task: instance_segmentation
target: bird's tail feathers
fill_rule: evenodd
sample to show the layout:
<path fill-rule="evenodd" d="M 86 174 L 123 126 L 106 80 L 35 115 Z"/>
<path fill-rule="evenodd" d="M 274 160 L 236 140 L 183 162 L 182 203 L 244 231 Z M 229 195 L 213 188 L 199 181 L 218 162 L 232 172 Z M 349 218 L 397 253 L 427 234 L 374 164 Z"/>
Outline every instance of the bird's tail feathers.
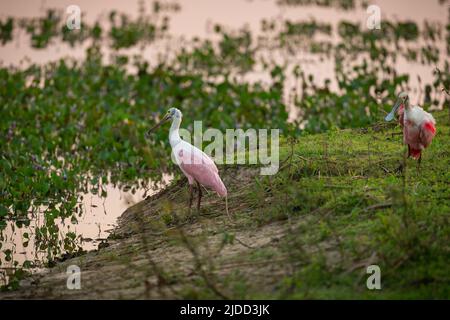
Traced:
<path fill-rule="evenodd" d="M 217 174 L 217 182 L 215 190 L 219 196 L 224 197 L 228 196 L 227 195 L 227 190 L 223 182 Z"/>

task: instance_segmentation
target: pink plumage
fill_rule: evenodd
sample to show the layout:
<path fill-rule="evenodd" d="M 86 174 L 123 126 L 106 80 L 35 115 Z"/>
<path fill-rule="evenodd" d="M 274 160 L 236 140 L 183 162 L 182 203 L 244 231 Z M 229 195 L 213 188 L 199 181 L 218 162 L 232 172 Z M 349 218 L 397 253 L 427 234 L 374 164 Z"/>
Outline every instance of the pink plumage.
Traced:
<path fill-rule="evenodd" d="M 435 120 L 429 113 L 425 112 L 421 107 L 415 107 L 411 110 L 407 110 L 404 121 L 403 125 L 403 129 L 404 143 L 408 145 L 409 149 L 409 156 L 415 159 L 419 159 L 421 156 L 421 152 L 430 145 L 436 133 Z"/>
<path fill-rule="evenodd" d="M 185 141 L 180 137 L 179 130 L 182 119 L 182 115 L 181 111 L 175 108 L 170 108 L 162 120 L 148 131 L 149 133 L 153 131 L 163 123 L 172 120 L 169 135 L 169 141 L 171 145 L 173 159 L 188 179 L 189 185 L 189 210 L 191 209 L 193 198 L 194 185 L 196 185 L 198 195 L 197 200 L 197 210 L 200 211 L 202 192 L 201 184 L 202 186 L 215 190 L 220 197 L 225 197 L 225 206 L 227 215 L 230 219 L 228 208 L 227 190 L 219 175 L 218 168 L 212 159 L 200 149 Z"/>
<path fill-rule="evenodd" d="M 187 177 L 191 185 L 196 181 L 202 185 L 216 191 L 219 196 L 223 197 L 227 196 L 227 190 L 218 173 L 218 170 L 213 160 L 210 158 L 200 150 L 192 146 L 187 146 L 178 151 L 179 166 Z"/>
<path fill-rule="evenodd" d="M 403 137 L 404 143 L 408 145 L 408 156 L 421 161 L 421 152 L 430 145 L 436 133 L 435 120 L 431 114 L 425 111 L 420 106 L 412 106 L 409 101 L 409 95 L 405 92 L 401 92 L 398 96 L 397 100 L 389 114 L 385 117 L 385 121 L 392 121 L 397 113 L 399 123 L 403 130 Z"/>

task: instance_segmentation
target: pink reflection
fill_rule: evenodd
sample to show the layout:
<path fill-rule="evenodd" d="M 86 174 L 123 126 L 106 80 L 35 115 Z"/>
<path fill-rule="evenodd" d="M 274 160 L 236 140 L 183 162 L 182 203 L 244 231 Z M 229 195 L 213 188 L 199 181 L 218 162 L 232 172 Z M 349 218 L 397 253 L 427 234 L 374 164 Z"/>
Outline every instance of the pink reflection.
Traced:
<path fill-rule="evenodd" d="M 331 8 L 320 8 L 312 6 L 282 7 L 278 6 L 275 0 L 229 0 L 225 1 L 217 0 L 187 0 L 178 2 L 181 6 L 181 11 L 169 14 L 170 18 L 170 33 L 172 37 L 181 37 L 189 40 L 194 37 L 207 38 L 212 36 L 212 26 L 217 23 L 236 29 L 246 26 L 256 35 L 260 34 L 261 19 L 300 20 L 308 20 L 313 18 L 321 22 L 331 23 L 334 27 L 343 19 L 355 22 L 359 22 L 364 26 L 368 15 L 365 9 L 356 1 L 357 6 L 355 10 L 348 11 L 338 10 Z M 124 1 L 120 0 L 99 0 L 95 1 L 87 0 L 54 0 L 38 1 L 16 0 L 0 2 L 0 17 L 4 19 L 8 16 L 19 17 L 32 17 L 43 16 L 48 8 L 58 9 L 64 12 L 69 5 L 78 5 L 83 13 L 83 21 L 91 24 L 98 19 L 105 22 L 108 13 L 113 10 L 125 13 L 133 17 L 138 17 L 139 0 Z M 28 35 L 22 34 L 17 40 L 0 47 L 0 59 L 4 65 L 19 65 L 22 60 L 27 57 L 38 64 L 56 60 L 67 56 L 79 59 L 83 58 L 87 43 L 80 47 L 72 48 L 68 45 L 59 43 L 50 46 L 43 50 L 36 50 L 29 47 Z M 447 21 L 445 5 L 440 5 L 438 0 L 429 1 L 417 0 L 375 0 L 370 3 L 379 5 L 381 9 L 382 19 L 403 20 L 412 20 L 421 23 L 426 20 L 435 21 L 445 25 Z M 153 1 L 143 1 L 145 13 L 151 13 Z M 154 58 L 153 55 L 146 58 Z"/>

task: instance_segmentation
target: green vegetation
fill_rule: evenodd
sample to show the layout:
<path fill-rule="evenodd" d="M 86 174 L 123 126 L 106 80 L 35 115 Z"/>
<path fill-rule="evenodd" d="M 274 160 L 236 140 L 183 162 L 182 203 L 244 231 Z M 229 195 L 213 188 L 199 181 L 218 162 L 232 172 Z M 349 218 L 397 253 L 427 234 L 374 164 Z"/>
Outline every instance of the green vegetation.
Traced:
<path fill-rule="evenodd" d="M 404 160 L 399 127 L 394 124 L 379 123 L 364 129 L 331 130 L 326 133 L 305 135 L 283 141 L 280 172 L 273 176 L 260 176 L 256 167 L 226 166 L 219 168 L 229 191 L 229 208 L 234 220 L 229 221 L 224 211 L 224 202 L 214 194 L 206 194 L 201 212 L 188 212 L 186 205 L 188 198 L 187 182 L 184 178 L 173 183 L 161 193 L 135 205 L 125 212 L 118 227 L 105 248 L 59 263 L 45 276 L 33 275 L 30 284 L 3 297 L 140 298 L 208 298 L 331 299 L 379 299 L 383 298 L 414 299 L 446 299 L 449 295 L 448 253 L 450 200 L 448 192 L 450 157 L 449 126 L 446 113 L 439 111 L 436 115 L 439 133 L 431 146 L 426 150 L 420 171 L 415 161 L 407 159 L 403 171 L 396 170 Z M 66 290 L 60 279 L 67 265 L 78 264 L 84 272 L 82 290 Z M 367 290 L 366 266 L 380 265 L 382 290 Z M 52 291 L 42 290 L 48 286 Z"/>
<path fill-rule="evenodd" d="M 269 200 L 270 206 L 259 209 L 253 218 L 260 223 L 281 219 L 290 219 L 293 226 L 287 234 L 281 247 L 295 266 L 293 273 L 285 278 L 282 297 L 290 298 L 448 298 L 450 279 L 448 274 L 450 229 L 449 225 L 450 199 L 448 195 L 449 172 L 446 168 L 450 165 L 448 136 L 450 132 L 446 114 L 442 112 L 436 118 L 440 124 L 439 135 L 427 152 L 425 161 L 419 170 L 415 162 L 407 159 L 406 170 L 400 173 L 396 171 L 402 160 L 401 136 L 393 134 L 400 128 L 379 124 L 360 130 L 331 131 L 326 134 L 301 136 L 296 144 L 284 149 L 287 156 L 284 169 L 281 174 L 263 179 L 260 184 L 255 203 Z M 378 292 L 368 291 L 365 287 L 365 266 L 376 263 L 382 270 L 383 290 Z M 298 225 L 292 222 L 302 218 L 307 221 Z"/>
<path fill-rule="evenodd" d="M 59 220 L 75 223 L 84 215 L 81 194 L 88 193 L 108 197 L 104 184 L 110 183 L 134 191 L 158 182 L 164 173 L 175 173 L 177 181 L 180 173 L 170 160 L 167 130 L 160 130 L 145 140 L 144 133 L 170 107 L 181 108 L 184 118 L 182 126 L 192 130 L 193 120 L 203 120 L 203 128 L 280 128 L 282 135 L 282 168 L 276 176 L 262 178 L 246 167 L 224 167 L 226 184 L 230 189 L 230 207 L 236 218 L 234 223 L 221 223 L 197 236 L 192 230 L 204 222 L 211 226 L 222 211 L 220 201 L 209 195 L 200 223 L 189 219 L 181 207 L 185 196 L 184 184 L 177 182 L 156 198 L 157 208 L 147 208 L 144 202 L 131 210 L 135 221 L 142 212 L 151 229 L 159 235 L 144 241 L 147 247 L 161 240 L 168 248 L 181 247 L 189 250 L 197 264 L 207 264 L 209 272 L 188 277 L 176 268 L 161 276 L 166 283 L 180 285 L 174 297 L 266 297 L 273 298 L 388 297 L 411 298 L 448 297 L 448 213 L 449 122 L 447 111 L 437 111 L 438 135 L 426 154 L 420 172 L 410 160 L 402 173 L 394 171 L 402 160 L 401 137 L 393 124 L 380 124 L 399 90 L 410 90 L 411 75 L 397 72 L 397 59 L 426 66 L 434 81 L 425 84 L 418 76 L 419 103 L 427 110 L 450 106 L 450 96 L 442 91 L 450 89 L 449 41 L 450 27 L 427 22 L 383 20 L 382 30 L 371 31 L 352 21 L 340 21 L 336 27 L 324 21 L 263 20 L 258 38 L 247 27 L 235 30 L 216 24 L 211 39 L 197 39 L 160 55 L 156 61 L 149 61 L 141 53 L 131 54 L 121 49 L 150 46 L 170 39 L 170 14 L 181 10 L 178 5 L 155 2 L 149 15 L 141 8 L 137 19 L 112 10 L 107 16 L 107 28 L 101 20 L 71 31 L 64 25 L 63 12 L 49 9 L 43 17 L 17 19 L 8 17 L 0 22 L 0 43 L 7 46 L 21 30 L 29 36 L 31 47 L 41 51 L 63 41 L 74 47 L 88 43 L 85 58 L 77 61 L 67 58 L 41 65 L 32 63 L 23 68 L 0 66 L 1 149 L 0 154 L 0 246 L 4 259 L 18 270 L 4 290 L 17 289 L 20 280 L 34 267 L 59 265 L 55 261 L 82 255 L 80 236 L 74 232 L 61 235 L 58 225 Z M 23 244 L 34 243 L 38 251 L 46 255 L 45 261 L 25 261 L 22 266 L 14 259 L 12 250 L 1 247 L 8 240 L 4 232 L 9 224 L 16 228 L 28 227 L 39 215 L 44 223 L 23 236 Z M 254 272 L 252 262 L 282 261 L 274 269 L 274 279 L 252 283 L 244 268 L 218 274 L 215 270 L 218 263 L 230 264 L 235 258 L 238 265 L 249 263 L 249 272 Z M 233 255 L 228 262 L 215 255 L 210 262 L 191 241 L 211 240 L 211 234 L 220 236 L 220 252 L 230 246 L 251 249 L 243 262 Z M 273 226 L 279 229 L 280 235 L 273 244 L 248 248 L 237 241 L 250 231 L 266 230 Z M 333 62 L 333 70 L 320 81 L 296 58 L 299 51 Z M 364 266 L 371 262 L 381 265 L 385 290 L 371 293 L 365 289 Z M 128 230 L 110 237 L 126 252 L 124 264 L 134 263 L 142 239 L 133 237 L 134 252 L 120 243 L 135 226 L 131 222 L 121 227 Z M 350 10 L 355 8 L 354 1 L 279 1 L 281 6 L 316 5 Z M 96 256 L 88 255 L 87 259 L 115 260 L 115 253 L 106 247 Z M 109 63 L 103 55 L 105 46 L 113 52 Z M 168 195 L 171 191 L 184 197 L 181 202 Z M 136 288 L 142 285 L 142 278 L 135 276 Z M 233 180 L 233 175 L 242 175 L 245 182 Z M 151 275 L 159 274 L 160 270 L 154 265 Z M 253 78 L 255 73 L 261 73 L 265 79 Z M 289 112 L 298 116 L 288 122 Z M 274 59 L 276 55 L 287 57 L 282 61 Z M 154 264 L 173 263 L 164 259 Z M 269 263 L 262 269 L 269 270 L 273 264 Z M 180 227 L 187 225 L 186 236 Z"/>

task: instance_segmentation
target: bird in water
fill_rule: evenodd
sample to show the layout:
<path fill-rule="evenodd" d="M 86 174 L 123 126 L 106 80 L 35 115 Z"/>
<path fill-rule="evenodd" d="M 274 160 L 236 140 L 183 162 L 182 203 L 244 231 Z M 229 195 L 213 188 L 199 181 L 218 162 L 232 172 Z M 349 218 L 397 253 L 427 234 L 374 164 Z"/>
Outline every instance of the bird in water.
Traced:
<path fill-rule="evenodd" d="M 386 116 L 385 120 L 389 121 L 393 120 L 396 113 L 399 117 L 399 122 L 403 129 L 403 143 L 408 145 L 408 152 L 407 156 L 417 160 L 420 165 L 422 155 L 422 151 L 430 145 L 436 133 L 435 120 L 431 114 L 425 111 L 420 106 L 413 106 L 410 104 L 408 94 L 405 92 L 401 92 L 398 96 L 397 100 L 391 112 Z"/>
<path fill-rule="evenodd" d="M 225 197 L 226 203 L 226 212 L 230 218 L 228 211 L 227 190 L 219 175 L 218 169 L 215 163 L 209 156 L 199 149 L 191 144 L 181 139 L 179 134 L 179 130 L 182 119 L 182 114 L 180 110 L 176 108 L 170 108 L 161 121 L 153 127 L 147 132 L 147 136 L 165 122 L 172 121 L 169 134 L 169 140 L 172 150 L 173 157 L 183 173 L 187 177 L 189 185 L 189 210 L 191 209 L 194 198 L 194 186 L 195 184 L 198 192 L 197 205 L 197 210 L 200 211 L 202 193 L 201 186 L 213 189 L 220 197 Z"/>

